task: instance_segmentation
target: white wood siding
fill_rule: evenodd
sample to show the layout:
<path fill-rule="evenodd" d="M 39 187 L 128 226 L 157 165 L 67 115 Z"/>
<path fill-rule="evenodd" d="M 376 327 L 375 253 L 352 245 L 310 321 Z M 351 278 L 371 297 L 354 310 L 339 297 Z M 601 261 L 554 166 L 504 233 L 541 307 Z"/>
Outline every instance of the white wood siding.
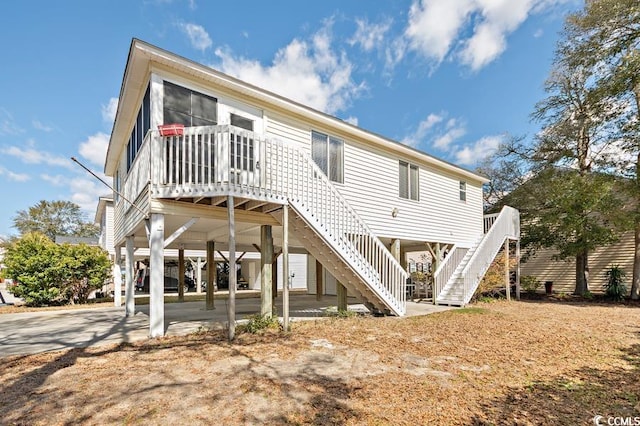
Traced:
<path fill-rule="evenodd" d="M 442 242 L 461 244 L 469 246 L 474 243 L 483 232 L 482 189 L 480 183 L 468 181 L 449 172 L 445 172 L 430 166 L 418 163 L 411 158 L 401 157 L 350 140 L 325 128 L 313 128 L 308 124 L 303 123 L 271 113 L 264 112 L 268 118 L 266 129 L 268 136 L 294 141 L 310 151 L 310 135 L 312 129 L 342 138 L 345 144 L 344 161 L 344 184 L 334 184 L 379 237 L 396 238 L 418 241 Z M 419 166 L 419 201 L 403 199 L 399 197 L 399 159 Z M 459 200 L 459 183 L 463 179 L 467 184 L 466 203 Z M 394 219 L 391 212 L 396 207 L 400 212 Z"/>

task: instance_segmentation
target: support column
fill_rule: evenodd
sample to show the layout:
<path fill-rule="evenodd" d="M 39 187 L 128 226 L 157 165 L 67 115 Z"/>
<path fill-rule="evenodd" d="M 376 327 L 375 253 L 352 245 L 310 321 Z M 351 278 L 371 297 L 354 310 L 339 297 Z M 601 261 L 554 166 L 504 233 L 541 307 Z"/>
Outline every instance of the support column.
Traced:
<path fill-rule="evenodd" d="M 278 278 L 277 280 L 278 272 L 278 263 L 277 261 L 279 254 L 276 254 L 274 248 L 274 252 L 272 264 L 272 285 L 271 283 L 272 289 L 272 306 L 275 306 L 277 295 L 277 284 Z"/>
<path fill-rule="evenodd" d="M 151 338 L 164 336 L 164 214 L 151 213 L 150 238 L 149 237 L 150 252 L 150 281 L 149 317 L 150 323 L 149 334 Z"/>
<path fill-rule="evenodd" d="M 178 300 L 180 302 L 184 302 L 184 298 L 185 276 L 185 268 L 184 249 L 182 245 L 180 246 L 178 253 Z"/>
<path fill-rule="evenodd" d="M 273 251 L 274 251 L 271 225 L 262 225 L 261 228 L 261 316 L 271 317 L 273 312 L 272 297 L 272 283 L 273 279 L 272 274 Z"/>
<path fill-rule="evenodd" d="M 509 302 L 511 298 L 510 293 L 510 276 L 509 255 L 510 241 L 507 237 L 504 244 L 504 251 L 505 273 L 506 296 L 506 298 Z"/>
<path fill-rule="evenodd" d="M 516 300 L 520 300 L 520 290 L 521 292 L 520 283 L 520 256 L 521 258 L 520 249 L 520 241 L 518 238 L 516 241 L 516 255 L 515 253 L 516 259 Z"/>
<path fill-rule="evenodd" d="M 344 311 L 348 310 L 347 297 L 347 290 L 345 286 L 341 283 L 337 281 L 336 280 L 337 300 L 337 307 L 338 311 Z"/>
<path fill-rule="evenodd" d="M 317 260 L 316 261 L 316 266 L 315 264 L 316 270 L 316 299 L 320 302 L 323 298 L 324 289 L 323 286 L 323 267 L 321 263 Z"/>
<path fill-rule="evenodd" d="M 125 312 L 127 317 L 131 317 L 135 315 L 135 301 L 134 272 L 134 237 L 129 235 L 126 239 L 125 268 Z"/>
<path fill-rule="evenodd" d="M 211 310 L 215 309 L 214 302 L 214 294 L 217 276 L 216 278 L 217 273 L 215 259 L 215 241 L 207 241 L 207 248 L 206 252 L 207 258 L 207 276 L 206 299 L 206 310 Z"/>
<path fill-rule="evenodd" d="M 289 331 L 289 256 L 288 239 L 289 241 L 288 232 L 288 206 L 286 203 L 283 208 L 283 238 L 282 249 L 283 261 L 282 265 L 283 289 L 283 327 L 285 331 Z"/>
<path fill-rule="evenodd" d="M 122 289 L 122 285 L 121 262 L 121 246 L 114 246 L 115 255 L 114 253 L 113 267 L 112 272 L 113 272 L 114 294 L 114 307 L 121 307 L 122 303 L 122 295 L 121 297 Z"/>
<path fill-rule="evenodd" d="M 441 247 L 440 242 L 436 243 L 435 252 L 435 259 L 433 263 L 433 271 L 435 272 L 438 268 L 440 265 L 442 260 L 441 255 Z"/>
<path fill-rule="evenodd" d="M 196 291 L 199 295 L 202 291 L 202 267 L 203 267 L 201 258 L 199 257 L 198 256 L 196 263 Z"/>
<path fill-rule="evenodd" d="M 393 257 L 400 263 L 402 263 L 401 260 L 401 250 L 400 245 L 401 247 L 400 240 L 398 239 L 393 239 L 391 245 L 391 250 L 390 250 Z"/>
<path fill-rule="evenodd" d="M 403 270 L 408 271 L 407 252 L 405 248 L 400 247 L 400 258 L 398 259 L 403 269 Z"/>
<path fill-rule="evenodd" d="M 231 342 L 235 337 L 235 318 L 236 314 L 235 303 L 235 296 L 237 285 L 236 251 L 235 236 L 235 208 L 233 198 L 230 194 L 227 201 L 228 211 L 229 233 L 229 286 L 228 309 L 228 338 Z"/>

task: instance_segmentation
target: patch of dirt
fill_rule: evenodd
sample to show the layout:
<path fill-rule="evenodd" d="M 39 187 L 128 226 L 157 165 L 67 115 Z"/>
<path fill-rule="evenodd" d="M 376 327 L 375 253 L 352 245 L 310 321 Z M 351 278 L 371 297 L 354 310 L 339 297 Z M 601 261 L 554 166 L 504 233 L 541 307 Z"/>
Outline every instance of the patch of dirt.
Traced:
<path fill-rule="evenodd" d="M 261 335 L 242 334 L 231 344 L 217 331 L 131 344 L 114 345 L 27 356 L 0 358 L 1 423 L 15 424 L 355 424 L 547 424 L 551 425 L 588 424 L 594 416 L 640 416 L 640 309 L 634 307 L 533 301 L 481 303 L 467 309 L 405 319 L 360 317 L 328 319 L 295 323 L 292 333 L 267 332 Z"/>

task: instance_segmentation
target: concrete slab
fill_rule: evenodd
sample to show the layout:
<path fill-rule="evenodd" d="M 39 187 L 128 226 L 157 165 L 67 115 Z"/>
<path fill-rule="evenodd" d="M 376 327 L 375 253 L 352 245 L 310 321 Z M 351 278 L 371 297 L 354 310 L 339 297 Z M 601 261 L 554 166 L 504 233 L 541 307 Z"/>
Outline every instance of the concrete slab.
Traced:
<path fill-rule="evenodd" d="M 112 343 L 130 342 L 148 339 L 149 330 L 149 305 L 138 305 L 133 317 L 125 317 L 123 307 L 77 309 L 0 315 L 0 356 L 28 354 Z M 204 301 L 165 304 L 165 335 L 182 335 L 202 329 L 218 329 L 223 327 L 227 320 L 227 305 L 225 299 L 217 299 L 215 310 L 206 310 Z M 290 317 L 292 321 L 298 321 L 326 316 L 327 310 L 336 308 L 336 297 L 327 296 L 321 301 L 317 301 L 315 295 L 295 295 L 290 298 Z M 251 315 L 260 313 L 260 298 L 243 298 L 236 300 L 236 320 L 241 322 Z M 407 302 L 408 316 L 424 315 L 454 308 L 437 306 L 425 303 Z M 366 311 L 365 307 L 352 299 L 350 310 Z M 280 314 L 283 306 L 279 297 L 275 303 Z"/>

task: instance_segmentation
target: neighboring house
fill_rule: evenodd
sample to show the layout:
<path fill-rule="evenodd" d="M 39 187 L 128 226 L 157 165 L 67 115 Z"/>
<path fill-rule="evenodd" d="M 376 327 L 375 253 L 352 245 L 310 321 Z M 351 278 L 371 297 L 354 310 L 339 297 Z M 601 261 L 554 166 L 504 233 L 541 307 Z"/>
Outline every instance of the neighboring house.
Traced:
<path fill-rule="evenodd" d="M 598 248 L 589 254 L 588 261 L 589 266 L 588 287 L 590 292 L 601 293 L 605 291 L 604 286 L 606 282 L 605 271 L 613 265 L 618 265 L 625 271 L 627 288 L 630 291 L 634 257 L 634 236 L 632 231 L 623 235 L 617 243 Z M 553 292 L 558 293 L 573 293 L 575 289 L 576 277 L 576 258 L 569 258 L 564 261 L 553 259 L 557 251 L 550 249 L 540 249 L 521 266 L 521 274 L 534 276 L 543 284 L 547 281 L 553 281 Z"/>
<path fill-rule="evenodd" d="M 261 282 L 269 283 L 274 252 L 309 254 L 307 279 L 315 292 L 324 292 L 327 287 L 335 288 L 339 306 L 346 306 L 346 292 L 367 304 L 370 309 L 402 316 L 406 311 L 406 252 L 427 250 L 436 256 L 435 293 L 438 303 L 464 305 L 470 300 L 479 280 L 506 239 L 518 239 L 519 229 L 518 212 L 506 207 L 484 238 L 482 199 L 482 186 L 486 178 L 399 143 L 138 40 L 133 40 L 124 74 L 115 121 L 106 158 L 105 173 L 114 179 L 114 245 L 117 250 L 150 247 L 151 279 L 150 336 L 163 335 L 162 275 L 153 267 L 164 263 L 164 248 L 224 250 L 261 253 Z M 263 300 L 271 300 L 269 286 L 262 285 Z"/>
<path fill-rule="evenodd" d="M 92 237 L 83 237 L 69 236 L 65 236 L 55 235 L 55 244 L 68 244 L 75 245 L 84 244 L 90 246 L 99 246 L 99 242 L 98 238 Z"/>

